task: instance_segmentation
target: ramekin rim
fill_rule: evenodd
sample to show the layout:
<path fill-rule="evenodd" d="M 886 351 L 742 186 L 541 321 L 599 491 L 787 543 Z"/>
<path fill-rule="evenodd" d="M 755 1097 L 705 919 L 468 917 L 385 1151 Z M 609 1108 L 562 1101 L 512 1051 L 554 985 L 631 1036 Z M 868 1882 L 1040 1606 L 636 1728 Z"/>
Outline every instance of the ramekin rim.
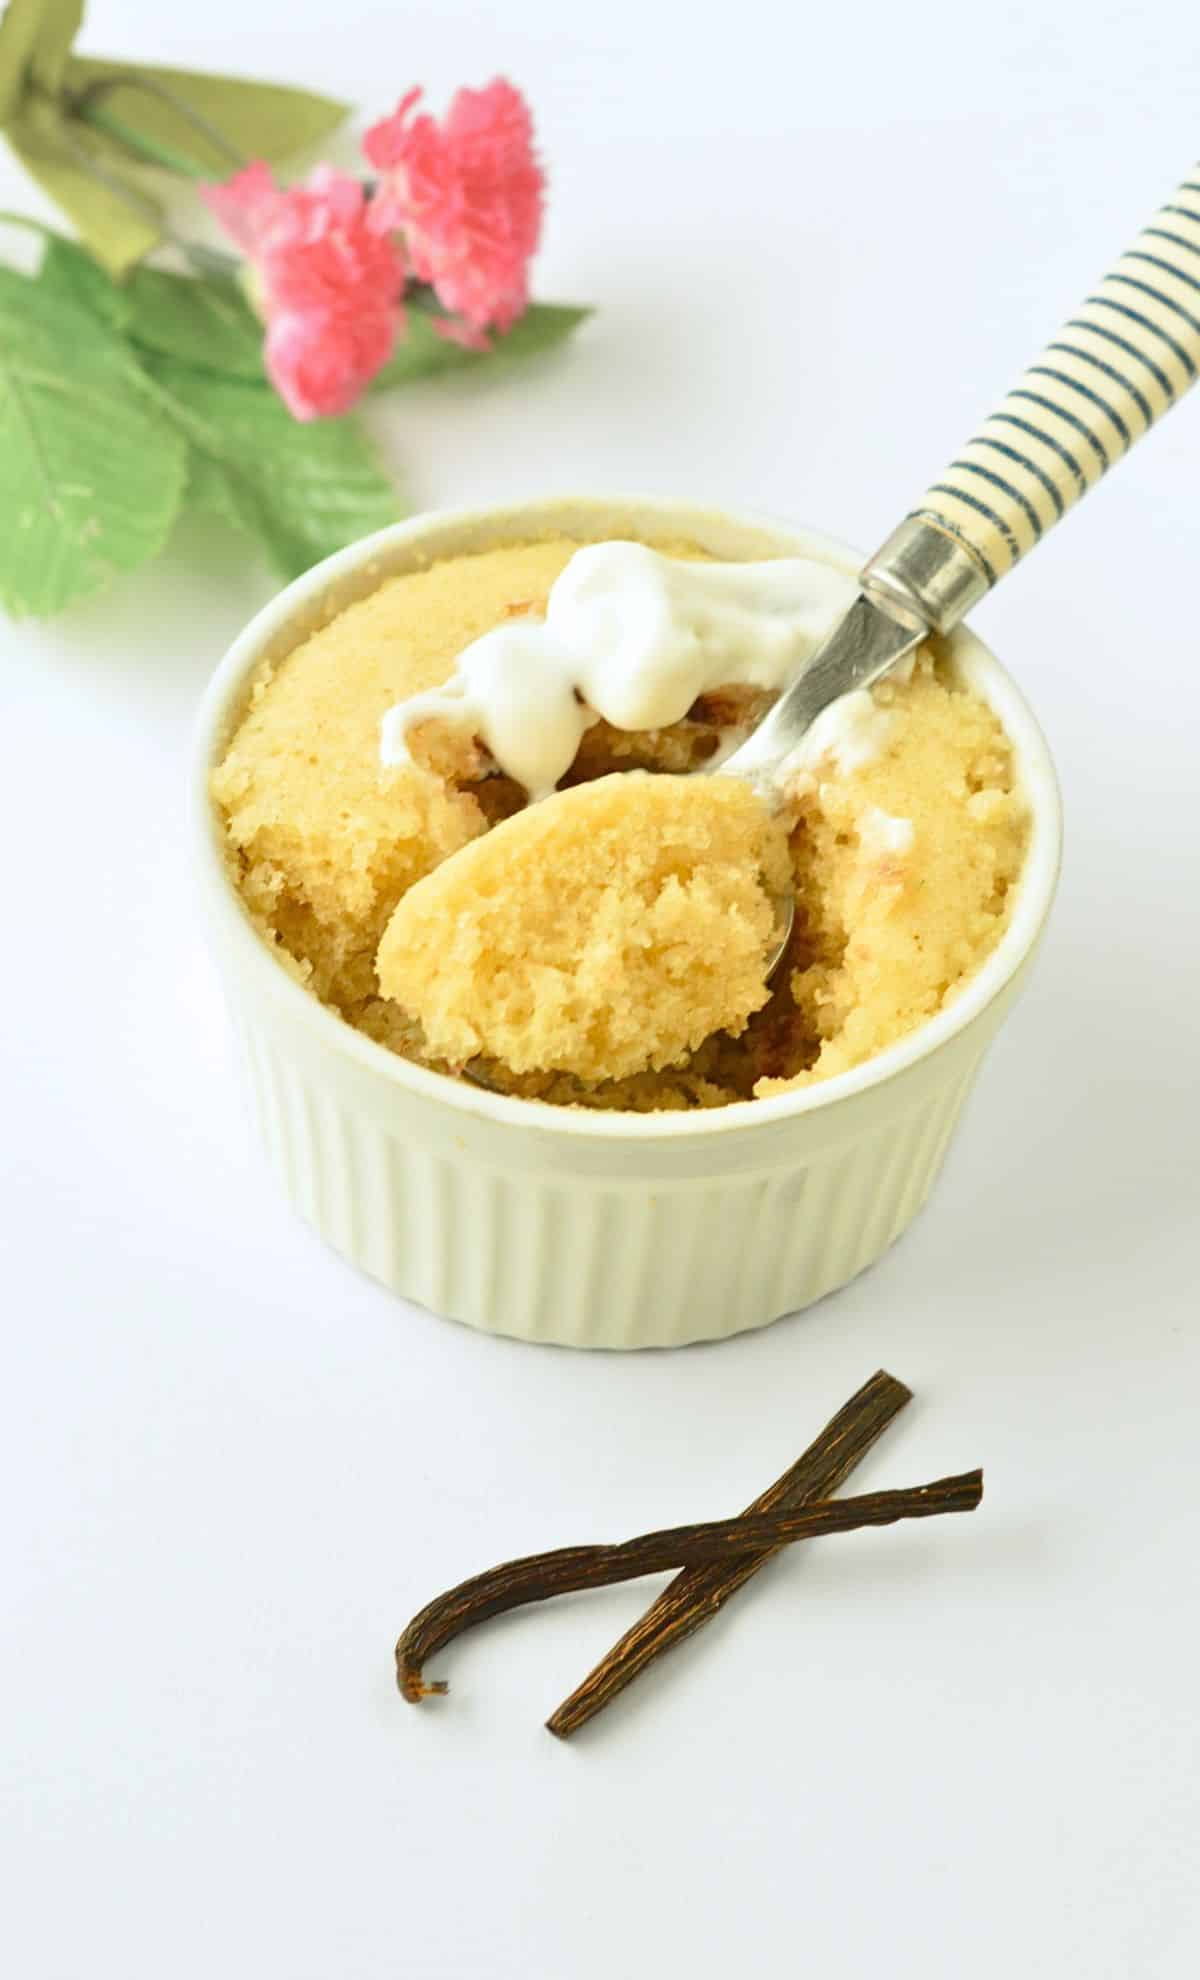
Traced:
<path fill-rule="evenodd" d="M 1031 811 L 1032 832 L 1009 924 L 996 948 L 948 1006 L 866 1062 L 812 1086 L 712 1109 L 643 1113 L 570 1107 L 504 1095 L 417 1065 L 370 1039 L 323 1004 L 282 966 L 255 928 L 232 883 L 218 844 L 218 819 L 209 786 L 227 710 L 272 641 L 334 582 L 397 547 L 442 530 L 505 525 L 528 517 L 531 527 L 554 528 L 554 512 L 640 515 L 685 532 L 714 523 L 767 534 L 854 576 L 863 557 L 836 537 L 771 515 L 664 496 L 593 493 L 434 509 L 406 518 L 336 553 L 285 586 L 254 615 L 217 665 L 202 698 L 195 720 L 190 792 L 195 848 L 208 914 L 232 944 L 240 963 L 335 1055 L 357 1061 L 366 1071 L 456 1112 L 504 1126 L 554 1132 L 592 1140 L 649 1142 L 748 1132 L 829 1108 L 888 1083 L 953 1040 L 1000 994 L 1035 946 L 1052 903 L 1061 860 L 1061 799 L 1052 757 L 1032 709 L 1011 675 L 978 635 L 964 626 L 951 637 L 968 672 L 981 671 L 986 693 L 1012 740 Z"/>

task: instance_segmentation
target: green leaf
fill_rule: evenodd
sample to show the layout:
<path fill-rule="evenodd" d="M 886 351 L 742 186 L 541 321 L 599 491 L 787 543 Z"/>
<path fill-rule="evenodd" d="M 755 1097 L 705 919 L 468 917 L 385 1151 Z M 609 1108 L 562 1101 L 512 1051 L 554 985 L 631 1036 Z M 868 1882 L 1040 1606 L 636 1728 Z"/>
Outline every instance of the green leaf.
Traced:
<path fill-rule="evenodd" d="M 343 120 L 347 106 L 323 96 L 282 86 L 74 56 L 68 52 L 79 18 L 78 0 L 13 0 L 0 26 L 0 125 L 26 170 L 71 219 L 83 240 L 110 272 L 122 276 L 162 240 L 162 208 L 138 176 L 139 165 L 119 136 L 74 114 L 72 98 L 100 83 L 109 83 L 94 111 L 98 120 L 107 115 L 185 168 L 192 159 L 199 174 L 224 179 L 242 154 L 275 159 L 316 142 Z M 181 104 L 195 113 L 199 126 L 181 112 Z"/>
<path fill-rule="evenodd" d="M 119 274 L 158 243 L 162 232 L 160 208 L 152 197 L 125 177 L 128 157 L 108 158 L 105 141 L 69 115 L 64 89 L 75 62 L 69 52 L 82 17 L 81 0 L 11 0 L 0 24 L 0 126 L 25 169 L 64 212 L 108 267 Z M 88 167 L 90 160 L 104 163 L 109 183 Z"/>
<path fill-rule="evenodd" d="M 578 327 L 593 311 L 587 306 L 533 303 L 508 333 L 495 339 L 491 352 L 471 351 L 439 335 L 434 327 L 436 316 L 419 306 L 409 307 L 405 335 L 393 356 L 374 380 L 374 389 L 384 389 L 448 371 L 474 368 L 497 357 L 522 357 L 553 347 Z"/>
<path fill-rule="evenodd" d="M 204 368 L 261 382 L 264 377 L 262 358 L 263 327 L 237 283 L 217 275 L 191 277 L 146 267 L 136 268 L 125 283 L 116 283 L 94 257 L 64 236 L 50 235 L 37 278 L 43 290 L 83 305 L 115 329 L 125 331 L 138 345 Z"/>
<path fill-rule="evenodd" d="M 189 509 L 218 516 L 252 535 L 260 534 L 258 512 L 248 500 L 248 490 L 221 462 L 193 445 L 189 447 L 185 503 Z"/>
<path fill-rule="evenodd" d="M 132 569 L 161 548 L 180 505 L 187 455 L 180 437 L 155 409 L 145 383 L 124 342 L 78 304 L 42 289 L 39 282 L 0 268 L 0 599 L 12 613 L 48 614 L 100 587 L 114 572 Z"/>
<path fill-rule="evenodd" d="M 97 140 L 87 128 L 65 119 L 57 101 L 30 99 L 4 132 L 21 163 L 49 197 L 67 214 L 90 249 L 109 271 L 120 276 L 159 243 L 163 230 L 161 209 L 156 199 L 115 173 L 116 183 L 105 183 L 88 169 L 87 160 L 98 155 Z M 103 168 L 112 181 L 115 167 L 106 163 Z"/>
<path fill-rule="evenodd" d="M 262 355 L 263 327 L 236 282 L 216 276 L 191 277 L 144 267 L 134 271 L 124 290 L 129 305 L 128 332 L 138 344 L 197 367 L 260 383 L 264 378 Z"/>
<path fill-rule="evenodd" d="M 0 126 L 6 124 L 19 107 L 31 79 L 53 92 L 59 87 L 68 53 L 83 19 L 83 0 L 10 0 L 0 21 Z"/>
<path fill-rule="evenodd" d="M 47 242 L 37 276 L 38 285 L 44 294 L 84 307 L 116 331 L 123 330 L 128 324 L 131 312 L 128 288 L 116 283 L 94 258 L 78 245 L 61 235 L 51 235 Z"/>
<path fill-rule="evenodd" d="M 261 540 L 276 567 L 286 576 L 295 576 L 331 552 L 397 519 L 397 496 L 357 423 L 346 419 L 297 423 L 269 387 L 221 377 L 164 357 L 150 357 L 146 360 L 160 400 L 192 444 L 189 501 L 224 515 Z"/>
<path fill-rule="evenodd" d="M 325 96 L 286 86 L 182 70 L 75 56 L 66 65 L 66 83 L 71 90 L 84 89 L 98 81 L 135 75 L 178 97 L 219 132 L 236 152 L 273 161 L 320 142 L 345 119 L 349 106 Z M 203 136 L 163 97 L 127 84 L 105 94 L 104 104 L 123 124 L 152 141 L 183 150 L 220 179 L 235 169 L 229 155 Z"/>

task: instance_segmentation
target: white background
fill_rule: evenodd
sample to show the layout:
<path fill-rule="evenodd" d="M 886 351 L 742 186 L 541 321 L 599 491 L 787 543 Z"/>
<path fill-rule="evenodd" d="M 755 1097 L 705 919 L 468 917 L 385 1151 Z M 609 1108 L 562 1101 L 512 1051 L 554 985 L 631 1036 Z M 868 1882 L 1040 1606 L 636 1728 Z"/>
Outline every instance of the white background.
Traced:
<path fill-rule="evenodd" d="M 332 1257 L 283 1207 L 250 1140 L 184 852 L 183 790 L 189 721 L 211 667 L 271 584 L 234 539 L 190 527 L 158 567 L 48 627 L 2 625 L 4 1340 L 1 1399 L 3 1964 L 16 1980 L 350 1980 L 818 1973 L 826 1980 L 1184 1980 L 1200 1963 L 1196 1393 L 1197 783 L 1200 398 L 1169 420 L 976 617 L 1042 715 L 1063 775 L 1070 837 L 1061 898 L 1038 975 L 990 1061 L 932 1207 L 879 1269 L 819 1309 L 732 1344 L 665 1355 L 589 1358 L 486 1339 L 397 1303 Z M 219 0 L 179 9 L 95 0 L 86 47 L 308 81 L 382 109 L 415 79 L 434 94 L 506 71 L 534 101 L 553 185 L 539 293 L 600 305 L 574 347 L 524 371 L 424 387 L 380 405 L 377 430 L 414 506 L 583 489 L 665 491 L 766 509 L 873 547 L 1200 152 L 1195 7 L 1118 5 L 715 7 Z M 404 1619 L 443 1585 L 514 1552 L 736 1510 L 781 1469 L 878 1363 L 908 1379 L 919 1399 L 859 1475 L 872 1488 L 984 1463 L 989 1495 L 977 1517 L 820 1542 L 787 1560 L 568 1748 L 540 1721 L 649 1598 L 645 1585 L 577 1598 L 482 1630 L 445 1658 L 453 1695 L 415 1713 L 393 1691 L 390 1646 Z M 0 204 L 32 203 L 6 162 Z"/>

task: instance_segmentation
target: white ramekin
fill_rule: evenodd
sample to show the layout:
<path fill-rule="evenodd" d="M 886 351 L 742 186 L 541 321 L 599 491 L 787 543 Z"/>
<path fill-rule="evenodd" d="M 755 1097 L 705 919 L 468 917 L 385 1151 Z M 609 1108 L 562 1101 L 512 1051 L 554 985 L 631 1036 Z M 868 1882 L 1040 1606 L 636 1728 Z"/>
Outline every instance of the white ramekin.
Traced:
<path fill-rule="evenodd" d="M 908 1225 L 929 1193 L 980 1060 L 1022 987 L 1054 893 L 1062 828 L 1055 774 L 1042 736 L 1021 694 L 979 639 L 960 629 L 952 646 L 965 678 L 992 704 L 1014 743 L 1033 818 L 1032 840 L 1008 930 L 995 952 L 950 1008 L 870 1063 L 806 1091 L 696 1114 L 631 1115 L 561 1109 L 503 1097 L 408 1064 L 353 1030 L 297 985 L 256 934 L 229 879 L 207 784 L 263 657 L 276 657 L 386 576 L 455 552 L 559 530 L 594 538 L 635 533 L 691 539 L 721 558 L 802 553 L 853 573 L 862 560 L 843 546 L 807 531 L 661 499 L 584 498 L 424 515 L 379 533 L 308 572 L 254 618 L 218 668 L 201 708 L 192 792 L 201 878 L 211 933 L 269 1157 L 296 1209 L 347 1258 L 401 1295 L 476 1327 L 536 1341 L 618 1348 L 671 1345 L 735 1334 L 811 1303 L 871 1265 Z"/>

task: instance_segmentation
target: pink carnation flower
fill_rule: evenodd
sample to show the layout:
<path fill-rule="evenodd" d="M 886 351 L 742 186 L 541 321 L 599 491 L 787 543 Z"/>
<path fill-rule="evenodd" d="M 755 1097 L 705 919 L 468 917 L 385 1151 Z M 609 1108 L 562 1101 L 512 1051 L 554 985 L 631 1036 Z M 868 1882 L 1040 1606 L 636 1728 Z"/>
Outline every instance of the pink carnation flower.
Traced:
<path fill-rule="evenodd" d="M 369 224 L 379 232 L 401 231 L 412 267 L 419 278 L 432 284 L 442 304 L 464 320 L 465 329 L 453 333 L 479 347 L 488 326 L 506 331 L 528 305 L 528 265 L 540 238 L 544 177 L 534 151 L 531 115 L 521 94 L 508 82 L 498 79 L 482 90 L 458 90 L 441 125 L 427 114 L 412 115 L 423 92 L 414 89 L 403 98 L 394 114 L 373 126 L 364 139 L 364 152 L 382 179 L 370 206 Z"/>
<path fill-rule="evenodd" d="M 265 163 L 254 162 L 223 184 L 201 187 L 202 198 L 251 263 L 267 325 L 264 352 L 267 373 L 292 414 L 301 421 L 344 413 L 391 355 L 401 323 L 405 266 L 399 247 L 369 226 L 366 195 L 359 181 L 328 166 L 319 166 L 304 183 L 280 190 Z"/>

